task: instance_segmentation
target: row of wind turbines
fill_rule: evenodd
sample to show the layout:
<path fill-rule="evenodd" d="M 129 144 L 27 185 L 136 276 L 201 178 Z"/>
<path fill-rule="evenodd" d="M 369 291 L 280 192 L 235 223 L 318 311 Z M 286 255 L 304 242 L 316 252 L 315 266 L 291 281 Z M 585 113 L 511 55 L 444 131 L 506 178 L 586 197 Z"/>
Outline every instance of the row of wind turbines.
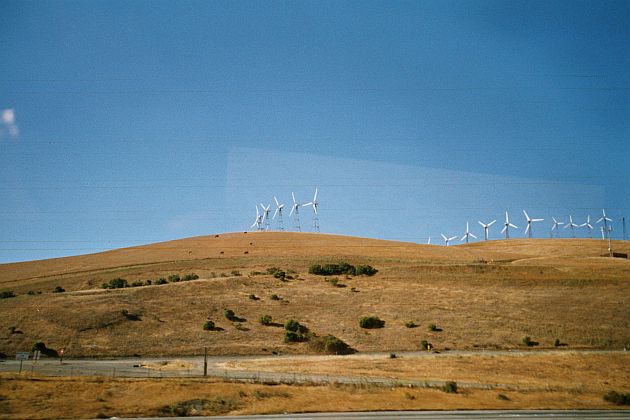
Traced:
<path fill-rule="evenodd" d="M 270 220 L 275 220 L 277 215 L 277 230 L 284 230 L 283 211 L 285 204 L 281 204 L 278 200 L 276 196 L 273 196 L 276 206 L 272 217 L 270 217 L 272 203 L 265 205 L 260 203 L 261 212 L 256 204 L 256 219 L 250 228 L 256 228 L 257 231 L 264 231 L 270 229 Z M 316 188 L 312 202 L 301 204 L 296 200 L 294 192 L 291 193 L 293 202 L 288 217 L 293 219 L 293 228 L 297 231 L 301 231 L 301 226 L 299 212 L 300 207 L 312 207 L 313 213 L 313 230 L 319 232 L 318 208 L 319 204 L 317 200 L 318 188 Z"/>
<path fill-rule="evenodd" d="M 569 222 L 565 223 L 552 217 L 553 222 L 551 225 L 550 234 L 553 238 L 554 230 L 559 238 L 560 226 L 565 224 L 564 229 L 571 228 L 571 237 L 575 238 L 575 229 L 582 228 L 588 229 L 590 238 L 592 235 L 592 231 L 594 228 L 590 220 L 590 215 L 587 215 L 587 219 L 585 223 L 579 224 L 574 223 L 572 215 L 569 215 Z M 610 240 L 610 236 L 613 230 L 612 225 L 612 220 L 606 214 L 605 209 L 602 209 L 602 216 L 594 223 L 603 225 L 600 228 L 602 240 Z M 532 227 L 533 223 L 545 221 L 541 218 L 531 218 L 525 210 L 523 210 L 526 222 L 525 235 L 532 239 Z M 519 228 L 510 221 L 508 212 L 506 210 L 505 215 L 505 220 L 501 234 L 505 234 L 505 239 L 510 239 L 510 228 L 517 229 Z M 471 237 L 477 239 L 477 237 L 470 231 L 468 222 L 466 222 L 466 231 L 459 241 L 468 243 Z M 484 229 L 484 240 L 488 241 L 488 234 L 489 228 L 498 220 L 494 220 L 488 223 L 478 221 L 479 225 Z M 447 247 L 451 241 L 455 240 L 458 236 L 448 237 L 442 233 L 441 235 Z M 622 225 L 623 240 L 626 240 L 626 236 L 625 215 L 620 218 Z M 431 244 L 431 237 L 429 237 L 428 244 Z"/>

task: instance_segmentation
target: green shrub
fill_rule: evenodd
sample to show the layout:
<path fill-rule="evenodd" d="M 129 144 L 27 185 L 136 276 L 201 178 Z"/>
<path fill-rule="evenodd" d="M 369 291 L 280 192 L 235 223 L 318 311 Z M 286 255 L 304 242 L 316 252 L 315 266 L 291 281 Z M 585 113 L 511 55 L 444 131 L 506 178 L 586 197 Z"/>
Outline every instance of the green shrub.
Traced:
<path fill-rule="evenodd" d="M 305 327 L 303 326 L 297 321 L 293 319 L 288 319 L 290 320 L 286 321 L 284 326 L 285 330 L 295 332 L 303 332 L 305 331 Z"/>
<path fill-rule="evenodd" d="M 318 352 L 323 352 L 327 354 L 343 355 L 355 353 L 355 350 L 353 349 L 346 343 L 340 339 L 332 335 L 327 335 L 323 337 L 317 337 L 313 335 L 309 340 L 310 345 L 313 349 Z"/>
<path fill-rule="evenodd" d="M 134 281 L 131 283 L 131 287 L 139 287 L 144 286 L 144 283 L 141 281 Z"/>
<path fill-rule="evenodd" d="M 203 329 L 208 331 L 209 330 L 214 330 L 215 328 L 215 324 L 213 321 L 209 320 L 207 320 L 203 325 Z"/>
<path fill-rule="evenodd" d="M 389 359 L 393 359 L 397 358 L 397 355 L 394 353 L 390 353 L 389 357 L 391 358 Z"/>
<path fill-rule="evenodd" d="M 306 340 L 306 337 L 300 332 L 285 330 L 284 341 L 288 343 L 293 342 L 301 342 Z"/>
<path fill-rule="evenodd" d="M 364 316 L 366 317 L 362 317 L 359 321 L 360 328 L 371 329 L 381 328 L 385 326 L 385 321 L 380 319 L 376 316 Z"/>
<path fill-rule="evenodd" d="M 258 298 L 255 294 L 251 294 L 247 297 L 251 300 L 258 300 L 261 298 Z"/>
<path fill-rule="evenodd" d="M 606 401 L 613 403 L 617 405 L 630 405 L 630 394 L 621 394 L 615 391 L 610 391 L 604 395 L 603 399 Z"/>
<path fill-rule="evenodd" d="M 54 290 L 53 289 L 53 293 L 61 293 L 65 292 L 65 289 L 60 286 L 56 286 Z"/>
<path fill-rule="evenodd" d="M 155 281 L 156 286 L 157 285 L 161 285 L 166 284 L 168 283 L 166 279 L 164 278 L 159 278 L 159 279 Z"/>
<path fill-rule="evenodd" d="M 456 382 L 452 381 L 449 381 L 443 386 L 442 390 L 447 393 L 457 393 L 457 386 Z"/>
<path fill-rule="evenodd" d="M 272 322 L 272 317 L 269 315 L 264 315 L 259 318 L 260 323 L 267 326 L 271 324 Z"/>
<path fill-rule="evenodd" d="M 559 347 L 561 344 L 560 339 L 556 338 L 554 342 L 554 346 L 557 347 Z"/>
<path fill-rule="evenodd" d="M 530 347 L 537 345 L 537 343 L 531 340 L 532 339 L 528 336 L 524 336 L 526 337 L 523 337 L 522 342 L 525 346 Z"/>
<path fill-rule="evenodd" d="M 168 275 L 168 281 L 171 282 L 179 282 L 180 280 L 180 276 L 178 274 Z"/>
<path fill-rule="evenodd" d="M 55 350 L 47 347 L 44 342 L 39 341 L 41 342 L 36 342 L 32 347 L 31 352 L 40 351 L 42 355 L 48 356 L 51 357 L 57 357 L 59 353 Z"/>
<path fill-rule="evenodd" d="M 232 276 L 236 276 L 237 277 L 241 276 L 241 273 L 237 270 L 232 270 L 231 273 Z"/>
<path fill-rule="evenodd" d="M 199 276 L 194 273 L 190 273 L 190 274 L 183 275 L 185 276 L 180 280 L 185 281 L 195 280 L 199 278 Z"/>
<path fill-rule="evenodd" d="M 346 262 L 340 262 L 342 263 L 323 264 L 325 265 L 315 264 L 310 266 L 308 272 L 311 274 L 328 276 L 335 275 L 365 275 L 372 276 L 379 271 L 368 265 L 360 265 L 356 267 Z"/>
<path fill-rule="evenodd" d="M 228 320 L 233 321 L 236 319 L 236 316 L 234 311 L 230 309 L 225 309 L 224 311 L 224 315 Z"/>
<path fill-rule="evenodd" d="M 129 287 L 127 280 L 119 277 L 111 280 L 107 283 L 105 283 L 101 286 L 105 289 L 111 289 L 124 288 Z"/>
<path fill-rule="evenodd" d="M 15 297 L 16 296 L 14 292 L 9 290 L 7 291 L 2 291 L 0 294 L 0 298 L 4 299 L 9 298 Z"/>
<path fill-rule="evenodd" d="M 152 281 L 151 279 L 147 279 L 145 283 L 147 285 L 152 285 Z"/>
<path fill-rule="evenodd" d="M 428 325 L 428 330 L 431 331 L 438 331 L 438 327 L 436 326 L 437 325 L 432 323 Z"/>
<path fill-rule="evenodd" d="M 29 295 L 36 295 L 36 292 L 32 290 L 30 290 L 26 293 Z"/>
<path fill-rule="evenodd" d="M 415 328 L 417 327 L 417 323 L 416 325 L 413 321 L 409 321 L 405 323 L 405 326 L 408 328 Z"/>
<path fill-rule="evenodd" d="M 274 295 L 271 295 L 271 300 L 273 300 L 278 301 L 282 299 L 276 294 L 272 294 Z"/>

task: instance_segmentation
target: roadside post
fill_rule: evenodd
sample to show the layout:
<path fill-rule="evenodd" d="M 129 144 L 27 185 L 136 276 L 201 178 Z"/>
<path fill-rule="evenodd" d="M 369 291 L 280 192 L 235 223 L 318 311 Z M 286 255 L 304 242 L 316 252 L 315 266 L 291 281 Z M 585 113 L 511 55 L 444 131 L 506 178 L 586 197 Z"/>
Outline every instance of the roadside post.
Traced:
<path fill-rule="evenodd" d="M 19 373 L 20 375 L 22 370 L 23 365 L 23 361 L 29 359 L 29 352 L 17 352 L 16 355 L 16 360 L 20 360 Z"/>
<path fill-rule="evenodd" d="M 60 357 L 60 364 L 64 363 L 63 362 L 63 357 L 65 352 L 65 348 L 61 348 L 59 351 Z"/>
<path fill-rule="evenodd" d="M 204 347 L 204 377 L 207 377 L 207 347 Z"/>

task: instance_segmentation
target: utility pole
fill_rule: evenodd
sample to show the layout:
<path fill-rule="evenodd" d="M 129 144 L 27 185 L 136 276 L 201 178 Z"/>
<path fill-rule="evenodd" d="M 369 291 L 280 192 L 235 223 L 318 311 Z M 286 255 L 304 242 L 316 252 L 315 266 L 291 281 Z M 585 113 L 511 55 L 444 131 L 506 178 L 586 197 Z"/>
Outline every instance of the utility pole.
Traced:
<path fill-rule="evenodd" d="M 207 347 L 204 347 L 204 377 L 207 377 Z"/>

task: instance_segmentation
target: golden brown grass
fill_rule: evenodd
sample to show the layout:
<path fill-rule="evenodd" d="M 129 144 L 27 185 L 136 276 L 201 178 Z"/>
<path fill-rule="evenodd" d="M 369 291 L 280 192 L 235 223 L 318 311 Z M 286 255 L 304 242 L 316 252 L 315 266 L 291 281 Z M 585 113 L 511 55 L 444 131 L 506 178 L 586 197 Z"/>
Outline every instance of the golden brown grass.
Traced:
<path fill-rule="evenodd" d="M 206 410 L 195 414 L 259 414 L 340 411 L 496 409 L 611 409 L 619 408 L 604 401 L 600 393 L 587 391 L 517 391 L 464 389 L 456 394 L 448 394 L 436 389 L 422 388 L 394 388 L 344 385 L 310 386 L 268 385 L 229 383 L 214 380 L 63 378 L 29 378 L 4 373 L 0 377 L 0 419 L 94 418 L 98 416 L 139 417 L 165 415 L 164 409 L 191 400 L 208 400 L 209 406 Z M 499 394 L 506 396 L 507 400 L 498 398 Z"/>
<path fill-rule="evenodd" d="M 20 296 L 0 301 L 0 351 L 7 354 L 28 349 L 39 339 L 52 348 L 65 347 L 67 356 L 170 355 L 201 354 L 205 346 L 213 354 L 309 353 L 308 344 L 284 344 L 282 328 L 259 325 L 259 316 L 269 313 L 276 323 L 295 318 L 319 335 L 334 334 L 359 351 L 396 351 L 417 349 L 421 340 L 429 340 L 437 349 L 520 348 L 525 334 L 540 343 L 539 348 L 550 348 L 557 337 L 570 348 L 621 348 L 630 344 L 630 260 L 604 258 L 605 245 L 599 240 L 510 240 L 446 247 L 318 234 L 265 232 L 201 237 L 69 258 L 0 265 L 0 290 L 12 290 Z M 306 274 L 310 264 L 342 260 L 355 264 L 370 264 L 380 270 L 375 277 L 338 278 L 347 287 L 334 287 L 319 276 Z M 193 272 L 199 275 L 200 280 L 156 286 L 110 290 L 101 290 L 100 285 L 120 275 L 130 282 Z M 263 271 L 272 266 L 298 271 L 300 279 L 284 282 L 267 275 L 247 276 L 254 271 Z M 387 321 L 383 329 L 366 331 L 358 327 L 358 318 L 372 313 Z M 226 307 L 244 319 L 239 327 L 222 316 Z M 201 325 L 210 318 L 223 330 L 205 332 Z M 616 250 L 630 252 L 629 242 L 615 242 Z M 428 332 L 427 324 L 436 323 L 443 331 Z M 65 288 L 67 293 L 50 293 L 57 284 Z M 121 310 L 137 315 L 139 320 L 129 320 Z M 406 321 L 414 321 L 419 328 L 405 328 Z M 29 290 L 44 292 L 39 295 L 26 295 Z M 241 271 L 242 276 L 231 275 L 232 270 Z M 254 293 L 260 300 L 248 299 Z M 270 299 L 274 293 L 283 299 Z"/>

